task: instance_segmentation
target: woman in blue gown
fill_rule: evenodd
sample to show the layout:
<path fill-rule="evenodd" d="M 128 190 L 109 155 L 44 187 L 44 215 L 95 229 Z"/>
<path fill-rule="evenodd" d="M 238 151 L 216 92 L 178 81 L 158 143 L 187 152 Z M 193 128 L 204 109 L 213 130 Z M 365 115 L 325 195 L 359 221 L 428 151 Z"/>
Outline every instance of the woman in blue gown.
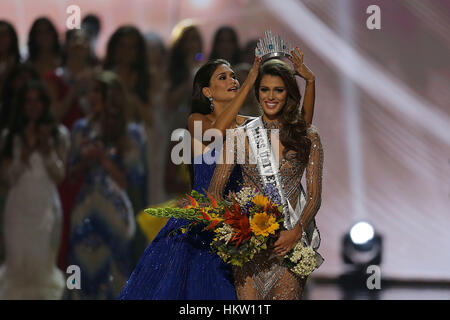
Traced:
<path fill-rule="evenodd" d="M 188 221 L 181 219 L 175 219 L 171 218 L 148 247 L 145 251 L 138 264 L 126 284 L 119 298 L 125 300 L 151 299 L 172 300 L 228 300 L 237 299 L 233 283 L 231 268 L 209 249 L 212 238 L 212 233 L 208 231 L 202 231 L 201 227 L 185 233 L 172 233 L 177 229 L 186 225 Z M 206 145 L 201 141 L 195 139 L 194 128 L 201 128 L 202 135 L 208 129 L 213 128 L 217 129 L 224 135 L 226 129 L 241 125 L 248 119 L 242 116 L 238 116 L 238 112 L 255 82 L 261 60 L 257 58 L 244 84 L 240 87 L 235 75 L 228 62 L 220 59 L 210 61 L 200 68 L 195 76 L 192 97 L 192 112 L 188 120 L 188 128 L 191 135 L 191 145 L 193 150 L 201 150 L 200 154 L 194 154 L 194 158 L 203 157 L 200 161 L 194 161 L 193 169 L 193 189 L 201 193 L 208 189 L 215 167 L 215 163 L 208 164 L 204 161 L 207 156 L 215 157 L 215 149 L 205 152 Z M 237 190 L 241 175 L 238 168 L 230 177 L 226 190 Z M 201 143 L 201 148 L 193 147 L 197 143 Z"/>

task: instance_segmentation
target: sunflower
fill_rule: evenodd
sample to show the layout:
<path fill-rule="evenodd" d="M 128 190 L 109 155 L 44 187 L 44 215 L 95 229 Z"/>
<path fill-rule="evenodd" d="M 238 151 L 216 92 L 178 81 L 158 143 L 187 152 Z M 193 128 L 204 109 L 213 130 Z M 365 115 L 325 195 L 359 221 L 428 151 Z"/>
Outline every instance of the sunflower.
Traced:
<path fill-rule="evenodd" d="M 271 216 L 264 212 L 260 213 L 256 213 L 253 217 L 250 222 L 250 227 L 253 232 L 257 237 L 257 235 L 268 236 L 270 232 L 270 234 L 274 234 L 275 230 L 279 229 L 279 224 L 276 222 L 275 217 Z"/>
<path fill-rule="evenodd" d="M 261 207 L 264 208 L 269 204 L 270 204 L 270 200 L 266 197 L 259 194 L 252 199 L 252 202 L 256 205 Z"/>

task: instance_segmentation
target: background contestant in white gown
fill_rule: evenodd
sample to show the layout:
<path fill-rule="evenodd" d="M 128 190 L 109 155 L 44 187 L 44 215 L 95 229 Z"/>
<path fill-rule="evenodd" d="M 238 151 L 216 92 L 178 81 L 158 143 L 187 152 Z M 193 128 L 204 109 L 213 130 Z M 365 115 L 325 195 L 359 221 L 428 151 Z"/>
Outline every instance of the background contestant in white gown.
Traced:
<path fill-rule="evenodd" d="M 69 133 L 65 127 L 56 125 L 49 111 L 50 101 L 44 88 L 40 83 L 32 82 L 25 86 L 19 97 L 14 116 L 9 128 L 2 133 L 1 146 L 2 183 L 8 183 L 8 188 L 4 214 L 5 262 L 0 268 L 0 299 L 61 299 L 65 284 L 64 274 L 56 267 L 56 257 L 60 241 L 61 219 L 61 206 L 56 185 L 64 176 L 65 160 L 69 145 Z"/>

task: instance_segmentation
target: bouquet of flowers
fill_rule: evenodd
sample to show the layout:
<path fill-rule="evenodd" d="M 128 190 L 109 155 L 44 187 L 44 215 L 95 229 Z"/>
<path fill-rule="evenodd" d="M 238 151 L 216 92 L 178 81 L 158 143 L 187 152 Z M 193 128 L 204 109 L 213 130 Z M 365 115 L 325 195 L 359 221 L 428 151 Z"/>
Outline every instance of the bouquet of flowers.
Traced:
<path fill-rule="evenodd" d="M 211 230 L 214 234 L 211 248 L 222 260 L 236 266 L 241 266 L 245 263 L 251 261 L 255 255 L 268 248 L 277 238 L 283 224 L 283 214 L 280 197 L 277 190 L 269 185 L 260 192 L 255 189 L 245 187 L 236 193 L 230 193 L 227 198 L 219 202 L 214 199 L 210 194 L 205 191 L 207 197 L 195 191 L 188 195 L 189 204 L 181 208 L 150 208 L 145 210 L 146 213 L 159 217 L 166 217 L 183 218 L 193 222 L 185 228 L 182 228 L 181 232 L 187 232 L 192 226 L 202 222 L 205 226 L 204 230 Z M 304 238 L 284 257 L 284 262 L 293 272 L 302 277 L 306 277 L 317 267 L 315 251 L 304 243 Z"/>

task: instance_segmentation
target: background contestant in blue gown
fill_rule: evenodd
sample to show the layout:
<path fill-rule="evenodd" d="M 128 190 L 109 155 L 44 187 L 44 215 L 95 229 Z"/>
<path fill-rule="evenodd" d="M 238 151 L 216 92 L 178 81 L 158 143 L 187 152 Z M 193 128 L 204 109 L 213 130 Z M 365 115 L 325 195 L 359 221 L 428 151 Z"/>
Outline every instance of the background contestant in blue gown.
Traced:
<path fill-rule="evenodd" d="M 195 229 L 185 233 L 169 234 L 173 231 L 188 224 L 187 220 L 171 218 L 145 251 L 138 264 L 121 293 L 118 299 L 129 300 L 145 299 L 152 300 L 231 300 L 236 299 L 236 295 L 232 277 L 231 267 L 222 261 L 210 248 L 213 235 L 210 231 L 202 231 L 203 227 L 199 226 Z M 188 127 L 193 137 L 194 125 L 201 122 L 203 132 L 210 128 L 219 129 L 223 135 L 226 129 L 243 124 L 248 118 L 238 115 L 238 111 L 242 106 L 256 79 L 261 59 L 256 59 L 248 77 L 240 89 L 239 83 L 229 63 L 224 60 L 218 59 L 209 62 L 200 68 L 195 77 L 192 96 L 192 112 L 188 120 Z M 193 175 L 193 189 L 201 193 L 208 189 L 216 164 L 208 164 L 202 161 L 197 165 L 194 160 Z M 226 188 L 227 192 L 232 190 L 237 191 L 241 176 L 240 169 L 236 169 L 231 175 Z M 205 152 L 205 155 L 215 156 L 215 150 Z M 204 154 L 194 155 L 200 158 Z M 205 147 L 202 142 L 202 153 Z M 197 142 L 192 139 L 192 145 Z"/>

